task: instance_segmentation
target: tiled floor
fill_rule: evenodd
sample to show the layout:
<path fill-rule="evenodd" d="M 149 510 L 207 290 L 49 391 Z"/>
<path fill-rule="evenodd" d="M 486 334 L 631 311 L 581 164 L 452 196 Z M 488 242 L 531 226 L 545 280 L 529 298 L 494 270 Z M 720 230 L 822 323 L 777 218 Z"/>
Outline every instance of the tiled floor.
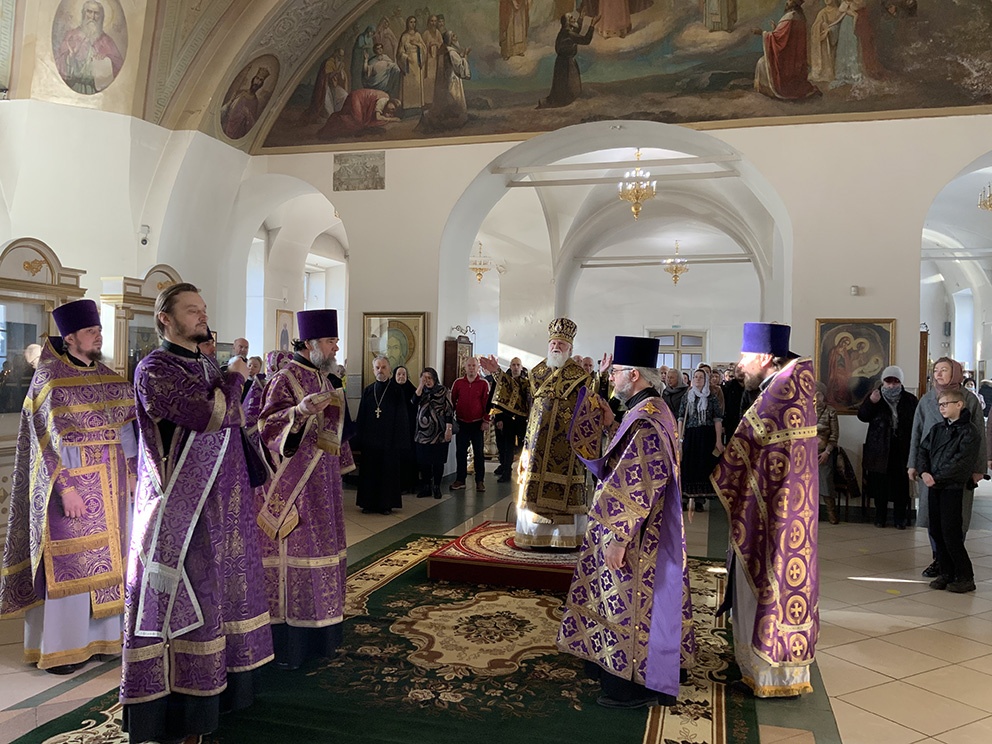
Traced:
<path fill-rule="evenodd" d="M 979 584 L 977 592 L 961 596 L 930 590 L 919 572 L 930 562 L 930 549 L 923 530 L 881 530 L 863 523 L 820 524 L 821 631 L 813 680 L 818 692 L 796 701 L 757 701 L 762 744 L 915 744 L 989 744 L 992 740 L 992 486 L 987 482 L 980 488 L 968 541 Z M 0 744 L 9 741 L 118 685 L 118 662 L 92 663 L 69 678 L 51 676 L 21 663 L 22 622 L 3 620 L 0 624 Z M 362 515 L 354 505 L 354 492 L 346 491 L 346 526 L 350 560 L 357 560 L 412 533 L 457 535 L 488 519 L 506 519 L 509 506 L 509 487 L 489 478 L 489 491 L 477 495 L 472 488 L 453 496 L 446 491 L 443 500 L 406 498 L 403 510 L 391 516 Z M 726 520 L 721 511 L 698 514 L 686 528 L 690 554 L 722 556 L 726 546 Z"/>

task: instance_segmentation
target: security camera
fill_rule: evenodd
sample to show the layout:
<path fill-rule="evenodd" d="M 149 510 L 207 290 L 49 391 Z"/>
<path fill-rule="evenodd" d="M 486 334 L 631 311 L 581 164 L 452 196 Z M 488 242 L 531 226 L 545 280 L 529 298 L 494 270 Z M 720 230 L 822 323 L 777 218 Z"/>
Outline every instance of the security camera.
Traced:
<path fill-rule="evenodd" d="M 143 246 L 147 246 L 149 241 L 148 242 L 148 237 L 150 233 L 150 227 L 147 225 L 141 225 L 139 230 L 140 240 L 140 244 Z"/>

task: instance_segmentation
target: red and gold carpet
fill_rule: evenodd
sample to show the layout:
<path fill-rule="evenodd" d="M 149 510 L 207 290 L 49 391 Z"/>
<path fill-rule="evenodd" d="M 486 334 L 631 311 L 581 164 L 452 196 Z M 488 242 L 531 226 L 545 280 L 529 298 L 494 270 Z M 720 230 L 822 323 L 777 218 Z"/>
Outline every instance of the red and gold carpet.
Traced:
<path fill-rule="evenodd" d="M 435 551 L 428 557 L 428 577 L 432 579 L 518 587 L 565 593 L 570 586 L 578 551 L 546 552 L 518 548 L 514 543 L 515 527 L 514 523 L 487 521 Z"/>

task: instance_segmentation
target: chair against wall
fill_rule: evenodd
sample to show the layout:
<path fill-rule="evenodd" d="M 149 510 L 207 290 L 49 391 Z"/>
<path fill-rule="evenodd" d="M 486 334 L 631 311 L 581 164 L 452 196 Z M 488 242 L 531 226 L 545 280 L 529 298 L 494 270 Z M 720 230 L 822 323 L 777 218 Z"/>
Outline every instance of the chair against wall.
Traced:
<path fill-rule="evenodd" d="M 849 521 L 849 508 L 852 500 L 857 500 L 863 513 L 867 512 L 865 501 L 867 495 L 862 489 L 856 476 L 854 467 L 848 454 L 843 447 L 838 447 L 838 455 L 835 467 L 835 486 L 837 505 L 839 509 L 843 504 L 844 512 L 844 521 Z"/>

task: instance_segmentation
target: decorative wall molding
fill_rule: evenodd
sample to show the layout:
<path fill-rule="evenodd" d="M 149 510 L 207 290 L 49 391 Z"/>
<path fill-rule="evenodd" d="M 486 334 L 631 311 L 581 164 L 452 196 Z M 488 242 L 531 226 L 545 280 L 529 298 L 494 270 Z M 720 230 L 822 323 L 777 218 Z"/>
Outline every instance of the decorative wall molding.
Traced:
<path fill-rule="evenodd" d="M 10 80 L 14 47 L 14 31 L 16 4 L 16 0 L 0 0 L 0 89 L 8 89 L 10 85 Z"/>
<path fill-rule="evenodd" d="M 156 30 L 159 45 L 151 71 L 152 93 L 151 110 L 146 112 L 146 119 L 160 125 L 171 100 L 193 61 L 224 14 L 233 5 L 233 0 L 166 0 L 164 11 L 159 17 Z"/>
<path fill-rule="evenodd" d="M 299 0 L 294 3 L 288 3 L 286 8 L 260 36 L 249 57 L 264 51 L 276 53 L 288 67 L 292 67 L 303 57 L 313 52 L 312 42 L 330 29 L 332 19 L 339 19 L 360 4 L 363 0 Z"/>

